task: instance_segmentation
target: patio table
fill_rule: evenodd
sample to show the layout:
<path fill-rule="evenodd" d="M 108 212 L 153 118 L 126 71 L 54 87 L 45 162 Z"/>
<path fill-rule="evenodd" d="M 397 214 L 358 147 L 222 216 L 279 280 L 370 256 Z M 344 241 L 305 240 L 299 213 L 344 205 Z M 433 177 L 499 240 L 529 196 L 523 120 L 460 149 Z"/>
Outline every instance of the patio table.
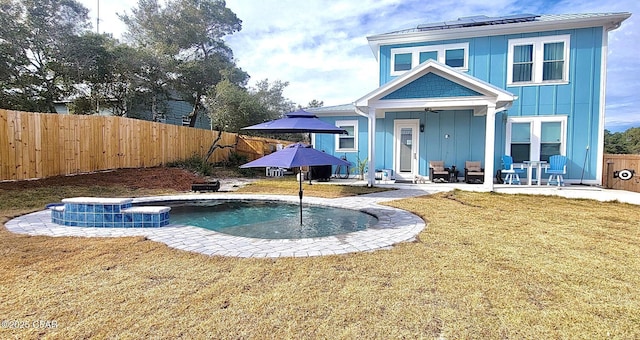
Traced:
<path fill-rule="evenodd" d="M 549 166 L 548 165 L 547 161 L 524 161 L 525 166 L 527 166 L 527 185 L 533 185 L 533 180 L 535 180 L 536 181 L 538 186 L 542 185 L 541 184 L 541 174 L 542 168 L 546 168 Z M 535 166 L 536 170 L 536 178 L 534 179 L 532 177 L 532 171 Z"/>

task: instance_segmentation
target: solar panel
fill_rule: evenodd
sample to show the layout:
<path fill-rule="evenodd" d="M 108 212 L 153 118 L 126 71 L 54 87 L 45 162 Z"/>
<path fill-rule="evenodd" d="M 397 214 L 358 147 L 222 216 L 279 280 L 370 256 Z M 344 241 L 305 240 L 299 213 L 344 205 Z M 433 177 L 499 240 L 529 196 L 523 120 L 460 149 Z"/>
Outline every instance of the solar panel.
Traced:
<path fill-rule="evenodd" d="M 425 30 L 437 28 L 441 27 L 445 25 L 445 22 L 437 22 L 435 23 L 430 23 L 419 25 L 416 27 L 419 29 L 423 29 Z"/>
<path fill-rule="evenodd" d="M 423 24 L 416 27 L 420 31 L 425 31 L 441 29 L 445 29 L 480 26 L 513 23 L 533 21 L 540 15 L 528 14 L 517 14 L 498 17 L 490 17 L 482 15 L 467 17 L 462 17 L 455 21 L 440 22 Z"/>

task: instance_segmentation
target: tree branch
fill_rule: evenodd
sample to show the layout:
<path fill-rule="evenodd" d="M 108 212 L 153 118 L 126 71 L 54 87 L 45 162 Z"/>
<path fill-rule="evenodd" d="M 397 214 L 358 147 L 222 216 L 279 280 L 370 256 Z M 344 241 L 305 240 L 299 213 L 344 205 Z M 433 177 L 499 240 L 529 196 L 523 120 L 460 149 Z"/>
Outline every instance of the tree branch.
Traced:
<path fill-rule="evenodd" d="M 237 146 L 238 140 L 238 136 L 236 135 L 235 143 L 231 145 L 220 145 L 218 144 L 222 138 L 223 131 L 220 127 L 216 130 L 218 131 L 218 135 L 211 145 L 208 151 L 205 160 L 207 163 L 209 159 L 217 149 L 234 148 Z"/>

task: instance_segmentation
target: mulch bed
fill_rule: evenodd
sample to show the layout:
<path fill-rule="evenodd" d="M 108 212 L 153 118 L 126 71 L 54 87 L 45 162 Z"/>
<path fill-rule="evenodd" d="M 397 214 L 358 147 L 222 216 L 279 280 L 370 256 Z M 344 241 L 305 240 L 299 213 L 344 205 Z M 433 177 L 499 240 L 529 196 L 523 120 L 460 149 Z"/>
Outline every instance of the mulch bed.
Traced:
<path fill-rule="evenodd" d="M 206 179 L 199 175 L 184 169 L 163 167 L 148 168 L 120 169 L 93 173 L 64 176 L 56 176 L 35 180 L 31 180 L 0 182 L 0 189 L 9 190 L 19 190 L 43 187 L 60 186 L 108 186 L 119 185 L 131 189 L 155 189 L 160 188 L 173 189 L 177 191 L 187 191 L 191 190 L 191 185 L 195 183 L 205 183 Z"/>

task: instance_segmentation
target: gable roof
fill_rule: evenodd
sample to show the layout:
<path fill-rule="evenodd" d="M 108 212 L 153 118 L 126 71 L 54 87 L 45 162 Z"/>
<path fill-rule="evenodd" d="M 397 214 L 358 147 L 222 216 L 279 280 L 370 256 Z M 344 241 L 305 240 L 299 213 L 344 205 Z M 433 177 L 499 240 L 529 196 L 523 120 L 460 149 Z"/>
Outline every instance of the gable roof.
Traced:
<path fill-rule="evenodd" d="M 388 102 L 390 107 L 401 107 L 399 101 L 406 102 L 407 107 L 432 107 L 435 102 L 447 106 L 478 106 L 490 102 L 495 102 L 497 108 L 507 107 L 518 97 L 511 93 L 491 84 L 433 60 L 429 60 L 360 98 L 354 103 L 358 107 L 367 107 L 371 106 L 386 107 Z M 454 83 L 453 91 L 446 91 L 442 93 L 426 93 L 422 96 L 403 95 L 399 96 L 393 95 L 406 88 L 411 93 L 410 87 L 416 86 L 426 88 L 417 82 L 441 81 Z M 437 77 L 429 77 L 430 73 Z"/>
<path fill-rule="evenodd" d="M 496 17 L 478 16 L 461 18 L 451 21 L 422 24 L 415 27 L 367 37 L 370 47 L 377 59 L 377 51 L 381 45 L 392 44 L 435 41 L 440 40 L 489 36 L 495 35 L 510 34 L 593 27 L 603 27 L 607 30 L 613 30 L 619 27 L 623 21 L 632 16 L 628 11 L 618 13 L 555 14 L 543 15 L 525 14 Z"/>

